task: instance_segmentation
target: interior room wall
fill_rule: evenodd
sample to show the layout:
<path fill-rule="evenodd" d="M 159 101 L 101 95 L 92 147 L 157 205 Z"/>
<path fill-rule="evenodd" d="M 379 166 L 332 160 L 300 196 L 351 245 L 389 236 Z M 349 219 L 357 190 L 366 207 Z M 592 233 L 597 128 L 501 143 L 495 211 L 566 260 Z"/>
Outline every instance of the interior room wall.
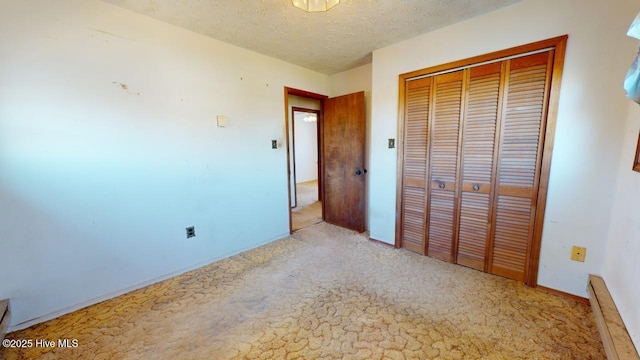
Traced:
<path fill-rule="evenodd" d="M 328 83 L 330 97 L 334 97 L 362 91 L 366 92 L 365 93 L 365 167 L 368 171 L 368 175 L 372 171 L 371 166 L 371 143 L 372 95 L 372 64 L 368 64 L 343 72 L 335 74 L 329 76 Z M 369 199 L 370 195 L 369 186 L 369 177 L 367 176 L 366 180 L 365 221 L 365 227 L 369 230 Z"/>
<path fill-rule="evenodd" d="M 629 111 L 624 132 L 623 146 L 618 168 L 615 187 L 615 198 L 610 216 L 610 225 L 604 263 L 603 277 L 630 334 L 634 342 L 636 349 L 640 350 L 640 289 L 637 285 L 640 278 L 640 263 L 637 258 L 640 253 L 640 173 L 632 171 L 632 166 L 638 143 L 638 138 L 640 130 L 640 105 L 629 101 Z"/>
<path fill-rule="evenodd" d="M 295 112 L 294 117 L 295 127 L 294 125 L 295 141 L 295 167 L 296 183 L 300 183 L 312 181 L 318 179 L 318 133 L 317 129 L 318 125 L 318 121 L 310 122 L 303 121 L 311 113 L 299 112 Z"/>
<path fill-rule="evenodd" d="M 398 130 L 398 75 L 403 73 L 562 35 L 569 34 L 559 105 L 538 278 L 539 285 L 585 297 L 588 274 L 601 272 L 613 205 L 615 182 L 628 108 L 621 83 L 636 51 L 636 43 L 625 35 L 629 25 L 640 9 L 640 4 L 631 0 L 622 0 L 613 2 L 573 0 L 526 0 L 510 6 L 373 52 L 373 69 L 370 192 L 375 195 L 370 198 L 370 228 L 372 237 L 390 243 L 395 241 L 395 222 L 397 151 L 388 149 L 386 139 L 396 137 Z M 572 245 L 587 247 L 585 263 L 570 261 Z"/>
<path fill-rule="evenodd" d="M 286 148 L 271 149 L 272 138 L 284 144 L 284 86 L 327 94 L 327 76 L 171 26 L 95 0 L 23 1 L 3 2 L 0 14 L 0 221 L 0 298 L 12 299 L 12 330 L 34 323 L 288 235 Z M 226 115 L 227 127 L 216 127 L 216 115 Z M 196 238 L 186 239 L 186 226 L 195 226 Z"/>

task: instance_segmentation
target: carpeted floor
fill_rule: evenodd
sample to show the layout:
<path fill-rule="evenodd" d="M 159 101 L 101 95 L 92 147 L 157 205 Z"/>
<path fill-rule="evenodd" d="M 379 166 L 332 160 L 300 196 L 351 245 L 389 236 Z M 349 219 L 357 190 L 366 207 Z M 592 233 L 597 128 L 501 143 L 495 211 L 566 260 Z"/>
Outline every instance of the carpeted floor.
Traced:
<path fill-rule="evenodd" d="M 278 241 L 174 278 L 9 335 L 9 339 L 78 339 L 78 348 L 59 348 L 1 349 L 0 354 L 7 359 L 320 359 L 604 359 L 605 355 L 590 308 L 577 302 L 529 288 L 520 283 L 368 241 L 367 236 L 323 223 L 296 232 L 291 238 Z"/>
<path fill-rule="evenodd" d="M 292 209 L 292 230 L 296 231 L 318 223 L 322 221 L 322 204 L 318 200 L 318 182 L 317 181 L 312 181 L 296 184 L 297 198 L 297 206 Z"/>

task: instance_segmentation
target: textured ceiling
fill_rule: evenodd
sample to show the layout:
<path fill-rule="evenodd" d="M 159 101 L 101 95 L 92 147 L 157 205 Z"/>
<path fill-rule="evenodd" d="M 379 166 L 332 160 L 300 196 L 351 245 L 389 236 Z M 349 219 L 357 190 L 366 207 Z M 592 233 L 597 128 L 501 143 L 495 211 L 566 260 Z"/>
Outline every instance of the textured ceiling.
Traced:
<path fill-rule="evenodd" d="M 307 13 L 292 6 L 291 0 L 103 0 L 113 4 L 198 33 L 323 73 L 331 74 L 347 70 L 370 62 L 372 51 L 435 29 L 515 3 L 522 0 L 341 0 L 337 6 L 325 13 Z"/>

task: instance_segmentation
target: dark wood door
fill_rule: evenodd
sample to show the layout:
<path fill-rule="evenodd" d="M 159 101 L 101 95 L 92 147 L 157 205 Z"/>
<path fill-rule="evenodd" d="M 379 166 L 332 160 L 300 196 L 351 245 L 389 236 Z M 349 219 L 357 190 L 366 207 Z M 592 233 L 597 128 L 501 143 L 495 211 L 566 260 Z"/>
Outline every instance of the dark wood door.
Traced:
<path fill-rule="evenodd" d="M 365 106 L 364 91 L 324 100 L 323 140 L 322 148 L 323 154 L 323 167 L 324 189 L 323 206 L 324 220 L 329 223 L 360 232 L 365 231 L 364 216 L 365 190 L 365 181 L 366 171 L 364 167 L 365 141 Z"/>

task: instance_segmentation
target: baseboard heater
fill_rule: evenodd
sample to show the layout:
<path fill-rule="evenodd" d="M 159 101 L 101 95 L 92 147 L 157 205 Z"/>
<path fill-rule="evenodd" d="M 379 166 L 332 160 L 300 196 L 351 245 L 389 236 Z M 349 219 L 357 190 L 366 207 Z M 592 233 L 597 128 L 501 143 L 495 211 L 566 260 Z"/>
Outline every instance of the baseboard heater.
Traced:
<path fill-rule="evenodd" d="M 8 299 L 6 300 L 0 300 L 0 315 L 1 313 L 0 320 L 0 341 L 3 340 L 8 328 L 10 320 L 10 314 L 9 301 Z"/>
<path fill-rule="evenodd" d="M 593 275 L 589 275 L 589 283 L 587 288 L 591 305 L 602 339 L 608 360 L 640 360 L 640 357 L 624 324 L 611 295 L 608 290 L 604 281 L 601 277 Z"/>

